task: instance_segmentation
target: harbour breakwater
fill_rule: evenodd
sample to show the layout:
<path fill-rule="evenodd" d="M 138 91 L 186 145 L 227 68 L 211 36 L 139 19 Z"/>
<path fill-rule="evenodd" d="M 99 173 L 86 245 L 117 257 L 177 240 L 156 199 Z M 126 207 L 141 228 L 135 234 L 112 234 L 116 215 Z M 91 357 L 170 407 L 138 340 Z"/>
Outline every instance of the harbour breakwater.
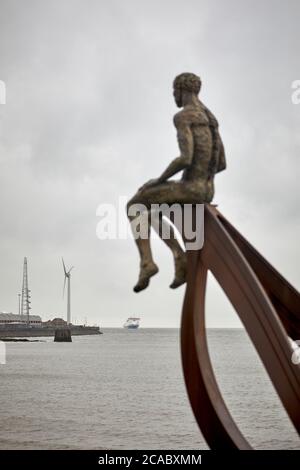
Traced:
<path fill-rule="evenodd" d="M 23 326 L 20 328 L 13 328 L 6 326 L 0 328 L 0 340 L 4 338 L 30 337 L 44 337 L 54 336 L 57 327 L 48 327 L 28 326 L 30 327 Z M 97 335 L 102 334 L 98 326 L 81 326 L 71 325 L 70 328 L 72 336 L 81 335 Z"/>

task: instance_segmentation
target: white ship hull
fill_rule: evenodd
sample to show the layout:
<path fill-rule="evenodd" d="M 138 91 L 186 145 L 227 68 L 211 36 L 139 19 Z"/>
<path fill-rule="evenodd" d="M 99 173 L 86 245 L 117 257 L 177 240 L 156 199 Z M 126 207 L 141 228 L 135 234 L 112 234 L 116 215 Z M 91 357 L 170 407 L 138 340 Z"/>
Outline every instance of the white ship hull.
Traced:
<path fill-rule="evenodd" d="M 131 317 L 127 319 L 127 320 L 123 326 L 126 329 L 138 329 L 139 327 L 139 318 Z"/>
<path fill-rule="evenodd" d="M 127 329 L 138 329 L 139 327 L 139 325 L 124 325 L 124 328 Z"/>

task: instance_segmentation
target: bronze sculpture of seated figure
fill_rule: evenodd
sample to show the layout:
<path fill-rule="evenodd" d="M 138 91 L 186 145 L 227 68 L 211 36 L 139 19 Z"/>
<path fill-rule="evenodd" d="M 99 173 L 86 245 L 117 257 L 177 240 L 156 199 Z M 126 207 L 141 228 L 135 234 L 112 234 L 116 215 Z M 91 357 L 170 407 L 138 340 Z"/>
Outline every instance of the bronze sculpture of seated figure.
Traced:
<path fill-rule="evenodd" d="M 226 164 L 223 144 L 218 131 L 218 122 L 214 116 L 199 99 L 198 95 L 201 87 L 201 81 L 199 77 L 191 73 L 183 73 L 176 77 L 173 83 L 173 93 L 176 104 L 181 109 L 174 117 L 174 122 L 177 132 L 177 138 L 181 155 L 173 160 L 159 178 L 151 180 L 142 186 L 127 204 L 127 213 L 131 224 L 136 216 L 130 214 L 129 208 L 136 204 L 143 204 L 147 209 L 149 219 L 161 228 L 165 222 L 158 214 L 156 222 L 154 213 L 150 213 L 152 204 L 197 204 L 210 203 L 214 195 L 214 175 L 226 168 Z M 158 268 L 153 259 L 150 244 L 150 226 L 149 224 L 148 236 L 144 238 L 140 237 L 135 237 L 140 256 L 140 272 L 138 281 L 134 288 L 135 293 L 147 288 L 151 277 L 158 272 Z M 174 231 L 171 229 L 169 238 L 162 238 L 173 253 L 175 265 L 175 278 L 169 287 L 176 288 L 186 282 L 186 254 L 176 239 Z M 180 181 L 168 180 L 180 171 L 184 171 Z"/>

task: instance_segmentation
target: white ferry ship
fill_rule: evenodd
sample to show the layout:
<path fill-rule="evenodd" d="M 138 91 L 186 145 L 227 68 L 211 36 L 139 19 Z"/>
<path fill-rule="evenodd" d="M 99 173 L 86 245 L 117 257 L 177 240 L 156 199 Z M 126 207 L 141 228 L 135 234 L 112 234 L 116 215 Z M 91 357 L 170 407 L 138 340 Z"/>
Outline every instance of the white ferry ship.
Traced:
<path fill-rule="evenodd" d="M 129 317 L 123 326 L 124 328 L 129 329 L 135 329 L 139 328 L 139 324 L 140 318 L 134 317 Z"/>

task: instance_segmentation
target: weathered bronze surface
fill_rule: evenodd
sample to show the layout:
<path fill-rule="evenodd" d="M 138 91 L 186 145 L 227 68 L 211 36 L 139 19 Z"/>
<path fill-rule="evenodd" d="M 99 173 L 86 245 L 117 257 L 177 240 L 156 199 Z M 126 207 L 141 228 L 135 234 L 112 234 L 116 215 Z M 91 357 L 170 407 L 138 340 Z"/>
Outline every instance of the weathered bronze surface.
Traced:
<path fill-rule="evenodd" d="M 173 94 L 177 106 L 183 109 L 174 116 L 174 124 L 177 130 L 177 136 L 180 152 L 180 156 L 174 159 L 160 177 L 149 181 L 143 185 L 128 203 L 127 212 L 130 222 L 136 218 L 128 213 L 129 208 L 135 204 L 143 204 L 147 209 L 148 215 L 146 221 L 156 225 L 156 229 L 160 235 L 164 222 L 158 214 L 155 221 L 155 213 L 152 212 L 150 221 L 151 205 L 165 203 L 171 205 L 175 203 L 187 204 L 196 203 L 208 203 L 212 201 L 214 194 L 214 177 L 216 173 L 226 168 L 224 149 L 218 129 L 218 122 L 212 113 L 198 98 L 201 86 L 201 81 L 199 77 L 191 73 L 183 73 L 175 78 L 173 85 Z M 138 282 L 134 288 L 135 293 L 147 288 L 151 277 L 159 271 L 153 260 L 150 244 L 150 223 L 148 235 L 145 239 L 139 237 L 135 239 L 140 255 L 140 273 Z M 186 282 L 186 254 L 179 245 L 173 230 L 171 230 L 170 237 L 164 241 L 173 253 L 175 265 L 175 277 L 170 287 L 175 288 Z M 184 171 L 180 181 L 168 180 L 180 171 Z"/>

